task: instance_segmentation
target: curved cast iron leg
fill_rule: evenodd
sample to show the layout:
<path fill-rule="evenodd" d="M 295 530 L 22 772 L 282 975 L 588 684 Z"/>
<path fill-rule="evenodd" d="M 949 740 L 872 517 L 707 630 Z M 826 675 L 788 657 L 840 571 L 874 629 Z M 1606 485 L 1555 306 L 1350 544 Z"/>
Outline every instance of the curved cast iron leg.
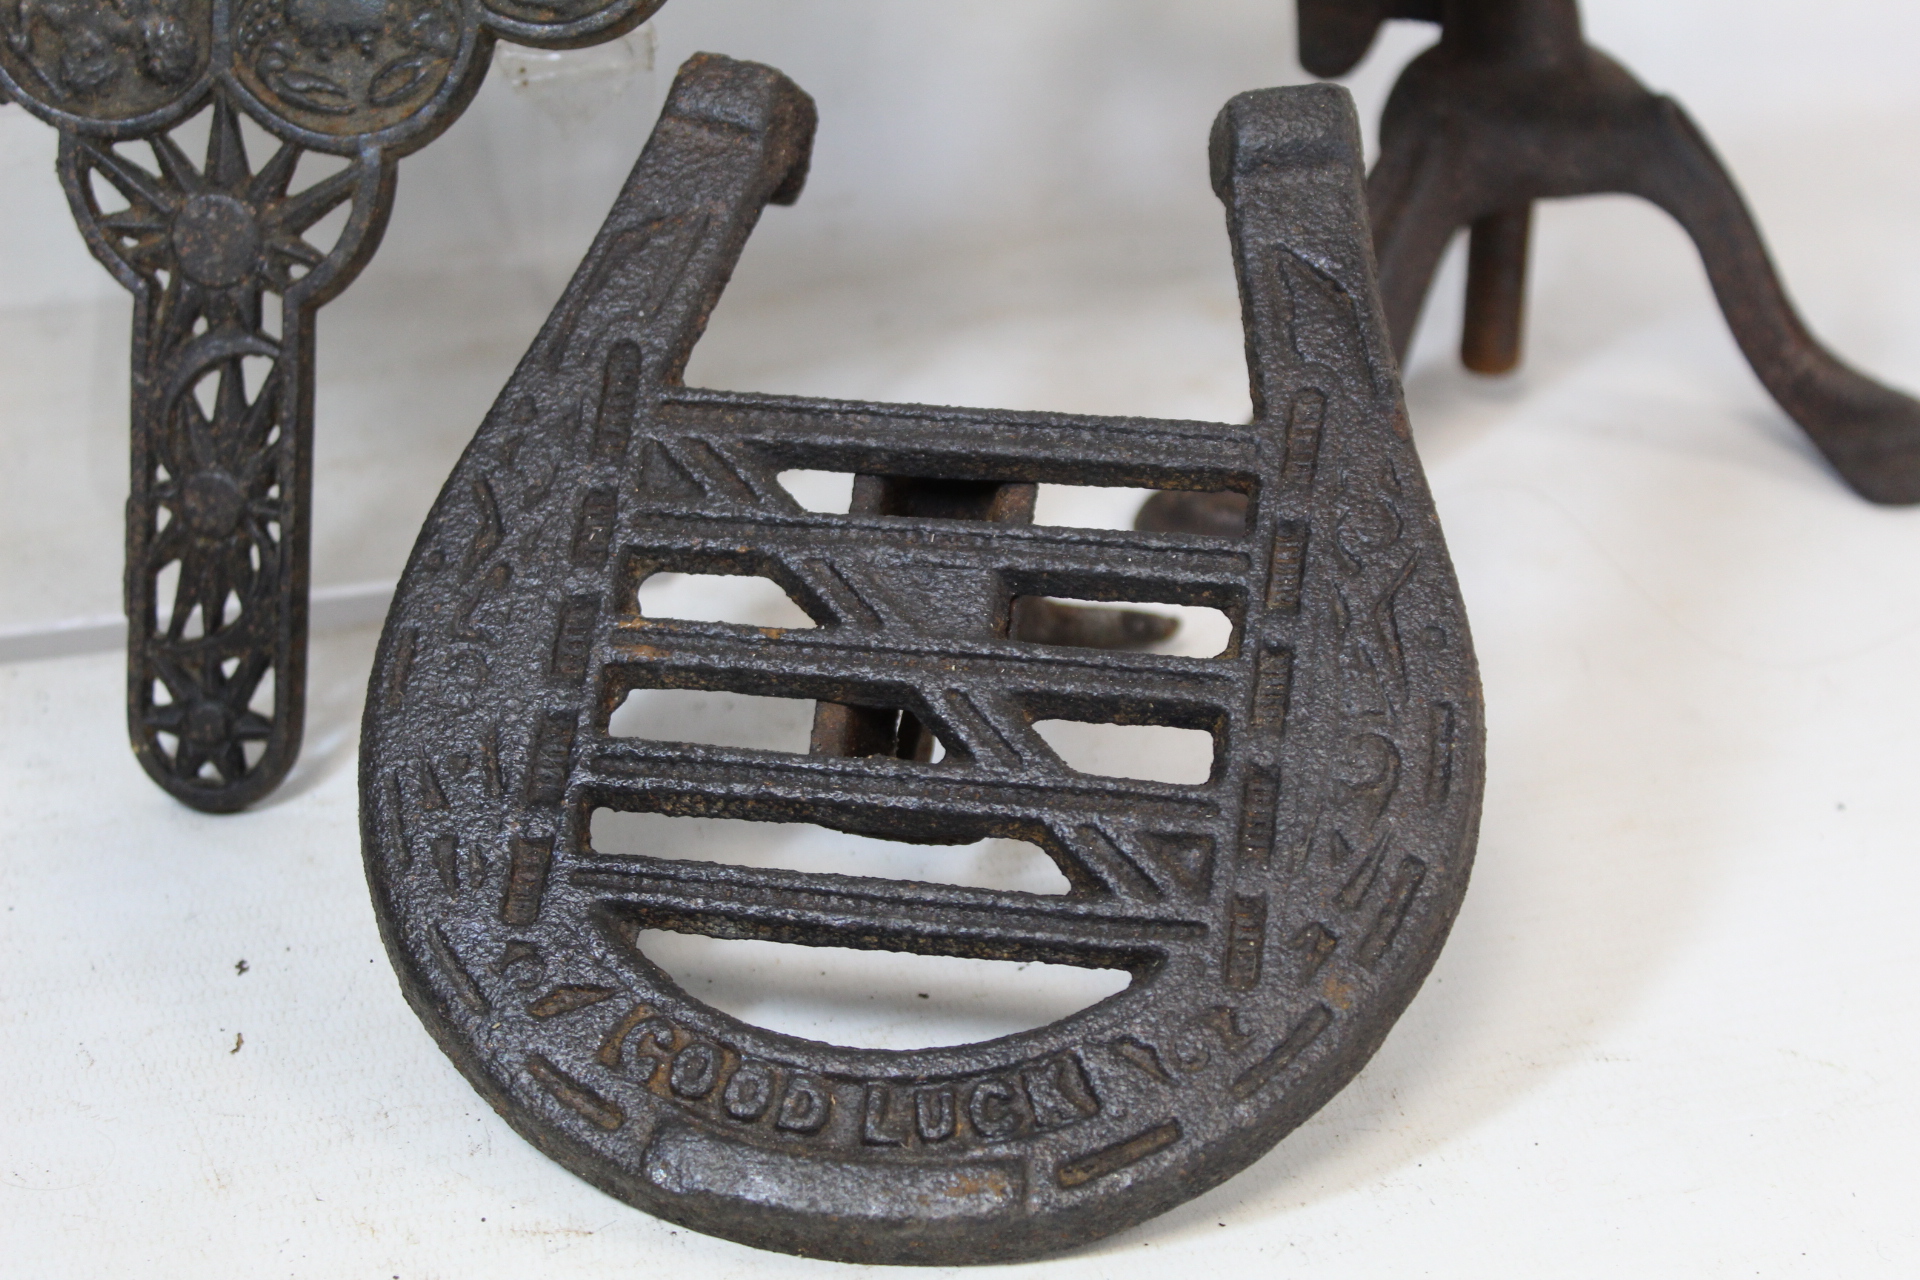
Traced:
<path fill-rule="evenodd" d="M 1695 243 L 1729 325 L 1744 355 L 1775 400 L 1804 430 L 1844 480 L 1864 497 L 1882 504 L 1920 503 L 1920 403 L 1854 370 L 1830 352 L 1808 331 L 1788 298 L 1749 209 L 1707 141 L 1677 102 L 1661 98 L 1651 123 L 1636 141 L 1641 154 L 1631 170 L 1630 191 L 1660 206 L 1682 224 Z"/>
<path fill-rule="evenodd" d="M 1470 221 L 1475 211 L 1463 205 L 1455 190 L 1464 158 L 1441 136 L 1429 131 L 1383 137 L 1381 155 L 1367 182 L 1381 297 L 1397 360 L 1404 362 L 1435 272 L 1455 232 Z"/>

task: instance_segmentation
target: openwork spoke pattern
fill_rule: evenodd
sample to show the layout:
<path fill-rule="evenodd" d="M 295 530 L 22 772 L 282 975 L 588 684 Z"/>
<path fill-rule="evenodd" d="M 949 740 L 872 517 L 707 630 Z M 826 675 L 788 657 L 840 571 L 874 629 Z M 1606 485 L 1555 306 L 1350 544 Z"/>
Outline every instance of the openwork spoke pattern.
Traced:
<path fill-rule="evenodd" d="M 301 186 L 305 149 L 281 141 L 255 166 L 238 113 L 222 93 L 206 111 L 207 141 L 196 158 L 168 131 L 126 144 L 74 137 L 63 148 L 63 173 L 92 243 L 136 293 L 135 493 L 128 509 L 135 747 L 161 784 L 200 808 L 235 808 L 274 785 L 297 749 L 305 567 L 300 506 L 309 446 L 309 380 L 299 339 L 311 319 L 304 298 L 316 276 L 355 256 L 359 224 L 352 217 L 327 245 L 314 240 L 327 216 L 380 194 L 378 171 L 350 163 Z"/>
<path fill-rule="evenodd" d="M 239 783 L 248 771 L 247 746 L 265 743 L 272 735 L 272 721 L 252 709 L 252 703 L 271 667 L 266 656 L 255 653 L 242 658 L 221 659 L 216 650 L 205 646 L 201 651 L 183 654 L 155 653 L 153 665 L 168 701 L 152 705 L 145 718 L 146 727 L 159 739 L 177 778 L 190 783 L 212 776 L 227 784 Z"/>
<path fill-rule="evenodd" d="M 159 512 L 159 532 L 150 545 L 145 567 L 156 576 L 179 565 L 171 609 L 160 620 L 166 642 L 177 643 L 197 632 L 209 636 L 250 620 L 254 602 L 273 593 L 282 552 L 278 531 L 285 522 L 277 457 L 273 449 L 279 427 L 279 383 L 271 377 L 250 404 L 245 397 L 243 356 L 221 360 L 207 376 L 216 385 L 214 414 L 208 415 L 195 395 L 181 395 L 172 406 L 159 443 L 151 493 Z"/>
<path fill-rule="evenodd" d="M 649 16 L 663 0 L 299 0 L 11 0 L 0 4 L 0 101 L 11 99 L 61 130 L 61 182 L 94 254 L 137 298 L 133 351 L 133 490 L 128 507 L 129 722 L 136 752 L 153 779 L 183 802 L 208 811 L 238 810 L 275 787 L 298 755 L 304 692 L 308 473 L 311 448 L 313 311 L 346 286 L 376 248 L 393 195 L 395 158 L 427 143 L 454 121 L 484 76 L 495 37 L 566 48 L 619 36 Z M 274 140 L 250 157 L 242 116 L 263 127 Z M 183 144 L 179 134 L 204 121 L 205 148 Z M 332 172 L 309 175 L 309 157 L 332 164 Z"/>

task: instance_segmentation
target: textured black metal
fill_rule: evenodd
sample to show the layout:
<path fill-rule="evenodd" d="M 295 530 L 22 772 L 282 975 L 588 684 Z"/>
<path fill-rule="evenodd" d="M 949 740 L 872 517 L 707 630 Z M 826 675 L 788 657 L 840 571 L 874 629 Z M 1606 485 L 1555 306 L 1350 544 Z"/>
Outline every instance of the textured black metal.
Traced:
<path fill-rule="evenodd" d="M 91 251 L 132 295 L 132 480 L 127 512 L 128 715 L 131 740 L 144 769 L 173 796 L 203 811 L 236 811 L 272 791 L 297 759 L 304 716 L 315 311 L 347 286 L 376 249 L 392 204 L 397 161 L 448 128 L 480 86 L 496 39 L 565 48 L 617 37 L 650 15 L 664 0 L 113 0 L 20 0 L 0 6 L 0 90 L 61 130 L 59 176 Z M 211 115 L 204 161 L 187 154 L 173 134 L 203 112 Z M 256 169 L 243 138 L 243 115 L 267 129 L 277 146 Z M 307 235 L 341 208 L 346 218 L 330 244 L 316 245 Z M 342 158 L 316 178 L 302 162 L 311 154 Z M 150 166 L 129 155 L 128 143 L 150 147 Z"/>
<path fill-rule="evenodd" d="M 1139 1222 L 1228 1178 L 1326 1102 L 1371 1056 L 1434 962 L 1466 887 L 1482 789 L 1482 710 L 1466 620 L 1405 419 L 1371 273 L 1357 125 L 1345 90 L 1322 85 L 1242 95 L 1219 117 L 1212 152 L 1242 284 L 1256 421 L 1239 425 L 839 402 L 685 388 L 679 375 L 765 202 L 797 196 L 815 120 L 811 100 L 774 70 L 703 54 L 683 67 L 654 135 L 589 256 L 450 479 L 417 544 L 384 633 L 366 708 L 361 775 L 363 850 L 379 923 L 408 1000 L 469 1080 L 529 1141 L 600 1188 L 674 1222 L 763 1247 L 864 1262 L 1001 1262 L 1060 1251 Z M 646 931 L 1123 969 L 1134 979 L 1123 993 L 1037 1031 L 977 1044 L 903 1052 L 836 1047 L 752 1027 L 699 1001 L 641 954 Z M 750 868 L 595 850 L 590 817 L 601 809 L 793 822 L 937 846 L 1007 836 L 1043 846 L 1073 886 L 1058 896 Z M 1056 597 L 1212 605 L 1235 620 L 1234 645 L 1216 659 L 1116 652 L 1009 637 L 1013 599 Z M 795 754 L 610 736 L 609 716 L 629 691 L 648 687 L 781 695 L 818 702 L 811 752 Z M 1238 491 L 1251 515 L 1231 536 L 1039 527 L 1026 523 L 1038 483 Z M 1046 718 L 1178 725 L 1215 735 L 1213 774 L 1194 787 L 1088 775 L 1067 768 L 1033 728 Z M 818 625 L 780 631 L 641 616 L 637 586 L 654 571 L 764 574 L 783 586 Z M 849 515 L 803 511 L 777 482 L 789 468 L 859 475 Z"/>
<path fill-rule="evenodd" d="M 1756 225 L 1732 179 L 1678 102 L 1647 91 L 1620 65 L 1585 42 L 1576 0 L 1298 0 L 1301 61 L 1315 75 L 1341 76 L 1364 55 L 1383 19 L 1400 16 L 1442 23 L 1441 40 L 1408 64 L 1390 98 L 1381 123 L 1381 156 L 1368 183 L 1381 292 L 1397 353 L 1405 355 L 1440 256 L 1457 230 L 1472 228 L 1468 316 L 1462 347 L 1463 362 L 1480 372 L 1503 373 L 1518 363 L 1529 207 L 1535 200 L 1609 192 L 1639 195 L 1671 214 L 1693 238 L 1738 345 L 1765 386 L 1852 488 L 1874 502 L 1920 502 L 1920 404 L 1840 362 L 1807 330 L 1788 299 Z"/>

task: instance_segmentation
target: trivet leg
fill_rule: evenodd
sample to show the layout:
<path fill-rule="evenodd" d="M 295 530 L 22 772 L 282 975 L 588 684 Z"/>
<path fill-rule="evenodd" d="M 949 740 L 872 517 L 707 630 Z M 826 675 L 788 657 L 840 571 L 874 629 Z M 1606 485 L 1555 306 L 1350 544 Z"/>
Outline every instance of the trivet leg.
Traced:
<path fill-rule="evenodd" d="M 1235 492 L 1201 492 L 1163 491 L 1145 500 L 1133 524 L 1138 531 L 1191 533 L 1204 536 L 1238 538 L 1245 534 L 1248 503 L 1246 495 Z"/>
<path fill-rule="evenodd" d="M 1894 504 L 1920 503 L 1920 403 L 1855 371 L 1827 350 L 1807 329 L 1790 302 L 1749 209 L 1708 142 L 1676 102 L 1663 98 L 1653 122 L 1639 137 L 1640 162 L 1633 171 L 1633 191 L 1665 209 L 1683 225 L 1695 243 L 1729 325 L 1744 355 L 1775 400 L 1804 430 L 1848 484 L 1871 501 Z"/>
<path fill-rule="evenodd" d="M 1367 183 L 1381 298 L 1397 360 L 1404 362 L 1435 272 L 1455 232 L 1471 219 L 1473 211 L 1463 207 L 1458 186 L 1464 164 L 1443 139 L 1430 134 L 1387 134 L 1382 140 L 1382 153 Z"/>
<path fill-rule="evenodd" d="M 1464 321 L 1461 342 L 1461 363 L 1475 372 L 1491 375 L 1510 373 L 1520 362 L 1524 334 L 1525 294 L 1532 215 L 1531 202 L 1481 217 L 1471 225 Z"/>
<path fill-rule="evenodd" d="M 931 480 L 861 475 L 856 477 L 849 514 L 948 519 L 972 519 L 996 523 L 1031 524 L 1037 495 L 1037 484 Z M 1142 649 L 1169 638 L 1179 629 L 1177 620 L 1143 611 L 1072 605 L 1045 598 L 1024 597 L 1017 601 L 1008 622 L 1011 636 L 1024 642 L 1101 649 Z M 811 754 L 846 757 L 886 756 L 923 762 L 931 758 L 934 736 L 910 711 L 819 702 L 816 706 L 810 749 Z"/>

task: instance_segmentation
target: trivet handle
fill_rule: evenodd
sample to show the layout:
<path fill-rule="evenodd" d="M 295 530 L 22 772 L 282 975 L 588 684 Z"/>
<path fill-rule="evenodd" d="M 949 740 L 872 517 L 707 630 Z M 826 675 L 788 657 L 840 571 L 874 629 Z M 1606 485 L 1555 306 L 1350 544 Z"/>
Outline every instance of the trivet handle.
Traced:
<path fill-rule="evenodd" d="M 216 92 L 205 159 L 187 155 L 164 129 L 143 140 L 153 155 L 150 168 L 134 147 L 63 132 L 58 170 L 80 229 L 94 254 L 133 296 L 130 496 L 127 505 L 128 720 L 134 753 L 155 782 L 181 802 L 207 812 L 236 812 L 274 790 L 298 757 L 304 718 L 316 309 L 348 284 L 376 248 L 393 199 L 394 163 L 371 151 L 306 187 L 293 187 L 305 149 L 287 142 L 255 170 L 244 146 L 237 109 Z M 316 246 L 304 237 L 343 206 L 348 217 L 331 246 Z M 108 191 L 127 203 L 124 209 L 102 208 Z"/>

